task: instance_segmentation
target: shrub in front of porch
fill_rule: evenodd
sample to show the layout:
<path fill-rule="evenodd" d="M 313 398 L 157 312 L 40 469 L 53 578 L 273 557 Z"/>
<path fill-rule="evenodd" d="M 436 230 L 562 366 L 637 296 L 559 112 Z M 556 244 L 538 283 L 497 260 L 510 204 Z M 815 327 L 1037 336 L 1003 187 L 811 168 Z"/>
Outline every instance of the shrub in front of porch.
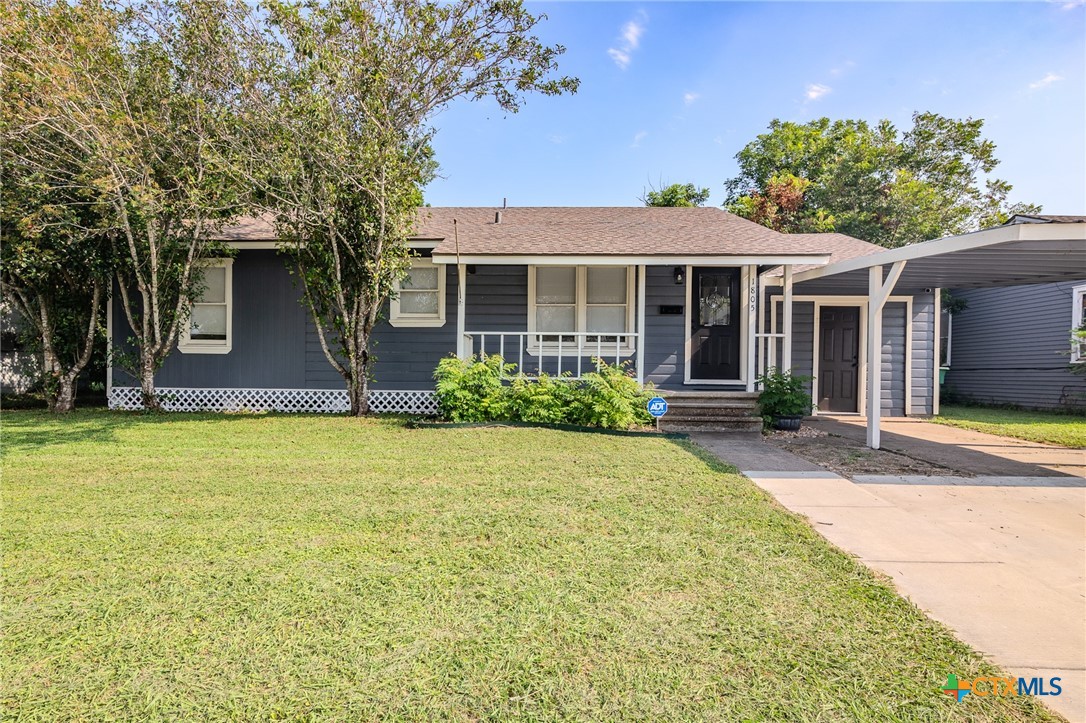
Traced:
<path fill-rule="evenodd" d="M 434 375 L 436 382 L 435 392 L 441 417 L 454 422 L 517 421 L 588 426 L 622 430 L 651 422 L 645 406 L 653 392 L 641 387 L 622 365 L 612 365 L 594 359 L 596 370 L 576 380 L 566 375 L 554 376 L 543 373 L 531 377 L 517 374 L 515 364 L 506 363 L 499 355 L 465 358 L 447 357 L 440 362 Z"/>

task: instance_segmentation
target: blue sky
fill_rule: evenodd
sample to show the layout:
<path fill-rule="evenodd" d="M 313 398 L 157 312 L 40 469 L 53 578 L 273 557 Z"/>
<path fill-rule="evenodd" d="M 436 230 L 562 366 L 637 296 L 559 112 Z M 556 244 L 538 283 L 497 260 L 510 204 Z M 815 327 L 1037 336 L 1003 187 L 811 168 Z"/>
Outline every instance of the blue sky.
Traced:
<path fill-rule="evenodd" d="M 425 200 L 433 205 L 499 205 L 505 196 L 511 205 L 635 205 L 649 184 L 690 181 L 712 189 L 711 204 L 723 202 L 723 183 L 737 172 L 733 156 L 775 118 L 804 122 L 818 117 L 888 119 L 906 129 L 914 110 L 985 119 L 985 135 L 996 143 L 1000 164 L 995 173 L 1015 185 L 1011 199 L 1039 203 L 1050 213 L 1086 213 L 1086 4 L 1081 0 L 1055 2 L 863 3 L 708 2 L 692 3 L 530 3 L 531 10 L 549 15 L 539 32 L 542 40 L 567 46 L 560 69 L 582 80 L 578 94 L 562 98 L 529 97 L 519 114 L 505 115 L 491 102 L 457 103 L 436 118 L 436 149 L 442 176 L 428 187 Z"/>

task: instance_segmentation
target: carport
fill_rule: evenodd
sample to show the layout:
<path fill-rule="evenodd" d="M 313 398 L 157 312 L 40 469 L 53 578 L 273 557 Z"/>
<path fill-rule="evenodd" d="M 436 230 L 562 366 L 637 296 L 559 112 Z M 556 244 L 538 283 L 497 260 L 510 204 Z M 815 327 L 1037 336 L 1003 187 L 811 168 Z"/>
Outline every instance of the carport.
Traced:
<path fill-rule="evenodd" d="M 1086 217 L 1060 216 L 1017 216 L 1005 225 L 962 235 L 938 239 L 847 260 L 798 272 L 786 282 L 786 287 L 798 287 L 811 294 L 851 292 L 867 294 L 866 334 L 867 374 L 866 427 L 868 447 L 880 448 L 881 389 L 883 309 L 894 288 L 933 289 L 936 300 L 936 321 L 940 318 L 939 301 L 941 288 L 973 288 L 1047 283 L 1079 279 L 1086 275 Z M 785 332 L 790 338 L 790 314 L 785 314 Z M 938 400 L 938 380 L 934 392 Z M 935 339 L 940 336 L 936 326 Z"/>

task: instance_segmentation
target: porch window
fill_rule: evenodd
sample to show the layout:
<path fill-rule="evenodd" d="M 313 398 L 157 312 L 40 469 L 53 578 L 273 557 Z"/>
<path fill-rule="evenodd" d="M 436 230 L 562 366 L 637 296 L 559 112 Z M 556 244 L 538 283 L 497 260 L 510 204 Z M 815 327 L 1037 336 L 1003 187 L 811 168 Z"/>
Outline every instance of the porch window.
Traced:
<path fill-rule="evenodd" d="M 633 329 L 633 267 L 595 266 L 534 266 L 529 268 L 529 307 L 528 330 L 531 334 L 546 332 L 541 339 L 547 351 L 556 351 L 560 338 L 564 354 L 575 354 L 580 343 L 585 354 L 593 354 L 597 344 L 604 344 L 607 351 L 613 352 L 616 344 L 620 344 L 623 354 L 632 351 L 632 338 L 625 336 Z M 538 351 L 540 337 L 530 336 L 529 351 Z"/>
<path fill-rule="evenodd" d="M 1076 363 L 1086 361 L 1086 285 L 1081 285 L 1073 288 L 1073 303 L 1072 332 L 1074 336 L 1072 345 L 1071 356 L 1072 362 Z"/>
<path fill-rule="evenodd" d="M 396 292 L 390 302 L 390 324 L 395 327 L 439 327 L 445 325 L 445 267 L 434 263 L 428 258 L 417 258 L 412 260 L 412 266 L 408 273 L 396 286 Z"/>
<path fill-rule="evenodd" d="M 222 354 L 230 352 L 232 345 L 232 259 L 220 259 L 208 263 L 202 267 L 202 292 L 192 303 L 189 319 L 179 336 L 178 350 L 185 353 Z"/>

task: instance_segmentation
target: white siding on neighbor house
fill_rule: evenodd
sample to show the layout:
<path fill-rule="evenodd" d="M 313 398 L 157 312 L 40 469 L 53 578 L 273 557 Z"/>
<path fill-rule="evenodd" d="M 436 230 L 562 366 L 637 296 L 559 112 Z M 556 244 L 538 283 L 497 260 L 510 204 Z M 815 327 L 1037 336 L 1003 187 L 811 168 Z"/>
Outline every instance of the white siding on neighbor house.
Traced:
<path fill-rule="evenodd" d="M 951 349 L 951 367 L 947 375 L 946 390 L 950 395 L 980 402 L 1012 404 L 1028 407 L 1051 408 L 1086 405 L 1086 377 L 1070 374 L 1069 338 L 1072 321 L 1073 287 L 1086 281 L 954 291 L 953 296 L 968 301 L 968 307 L 953 317 Z"/>

